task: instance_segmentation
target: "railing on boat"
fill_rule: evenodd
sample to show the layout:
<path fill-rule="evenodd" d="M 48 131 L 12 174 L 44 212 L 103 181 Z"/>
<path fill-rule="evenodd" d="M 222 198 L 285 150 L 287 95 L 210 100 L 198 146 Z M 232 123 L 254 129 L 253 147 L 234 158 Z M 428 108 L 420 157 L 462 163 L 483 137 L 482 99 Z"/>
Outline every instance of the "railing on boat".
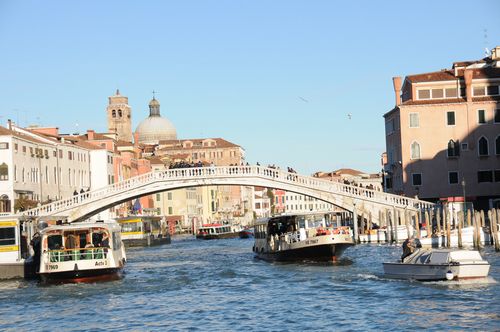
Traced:
<path fill-rule="evenodd" d="M 91 248 L 71 249 L 61 249 L 51 250 L 47 251 L 48 257 L 49 262 L 55 262 L 78 261 L 84 260 L 103 259 L 107 259 L 107 248 L 97 247 L 98 248 L 92 247 Z"/>

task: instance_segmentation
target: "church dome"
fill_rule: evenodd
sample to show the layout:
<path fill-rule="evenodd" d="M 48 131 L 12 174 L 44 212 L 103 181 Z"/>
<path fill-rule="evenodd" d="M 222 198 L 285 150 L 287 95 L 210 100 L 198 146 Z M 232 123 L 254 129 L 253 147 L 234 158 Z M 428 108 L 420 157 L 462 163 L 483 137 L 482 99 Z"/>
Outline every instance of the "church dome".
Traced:
<path fill-rule="evenodd" d="M 138 142 L 142 144 L 158 144 L 160 140 L 173 140 L 177 139 L 176 130 L 174 126 L 169 120 L 165 118 L 160 115 L 160 103 L 153 97 L 149 104 L 150 112 L 149 117 L 145 119 L 137 126 L 136 131 L 138 135 Z"/>

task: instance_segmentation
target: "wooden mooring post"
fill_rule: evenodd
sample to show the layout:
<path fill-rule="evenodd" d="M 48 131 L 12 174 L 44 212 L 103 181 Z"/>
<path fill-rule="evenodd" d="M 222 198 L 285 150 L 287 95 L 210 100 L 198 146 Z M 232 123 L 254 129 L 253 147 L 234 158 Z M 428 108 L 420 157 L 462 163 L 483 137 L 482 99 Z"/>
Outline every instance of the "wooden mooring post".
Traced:
<path fill-rule="evenodd" d="M 385 209 L 385 213 L 386 231 L 386 240 L 388 243 L 392 243 L 392 236 L 391 231 L 392 233 L 392 227 L 391 222 L 390 213 L 388 209 Z"/>
<path fill-rule="evenodd" d="M 458 240 L 458 247 L 461 248 L 463 247 L 462 242 L 462 227 L 464 220 L 464 216 L 463 212 L 459 212 L 458 215 L 458 229 L 457 227 L 458 234 L 457 232 Z"/>
<path fill-rule="evenodd" d="M 419 240 L 421 238 L 420 225 L 420 213 L 418 210 L 415 214 L 415 224 L 416 236 Z"/>
<path fill-rule="evenodd" d="M 355 244 L 358 244 L 359 242 L 358 223 L 357 213 L 355 204 L 353 204 L 353 239 Z"/>
<path fill-rule="evenodd" d="M 394 239 L 395 243 L 398 243 L 398 233 L 399 219 L 398 212 L 395 207 L 394 210 L 394 229 L 393 227 L 394 233 Z"/>
<path fill-rule="evenodd" d="M 438 237 L 441 237 L 442 233 L 441 224 L 441 212 L 438 208 L 435 212 L 436 216 L 437 226 L 437 233 Z"/>
<path fill-rule="evenodd" d="M 500 216 L 500 210 L 493 209 L 489 211 L 488 210 L 488 214 L 490 222 L 490 234 L 491 234 L 494 247 L 496 252 L 500 251 L 500 245 L 498 235 L 498 220 Z"/>
<path fill-rule="evenodd" d="M 426 210 L 424 214 L 425 221 L 427 232 L 427 238 L 431 238 L 433 229 L 432 220 L 432 211 L 430 211 Z"/>
<path fill-rule="evenodd" d="M 451 247 L 451 217 L 452 217 L 449 211 L 448 210 L 444 210 L 443 216 L 446 232 L 446 247 L 449 248 Z"/>

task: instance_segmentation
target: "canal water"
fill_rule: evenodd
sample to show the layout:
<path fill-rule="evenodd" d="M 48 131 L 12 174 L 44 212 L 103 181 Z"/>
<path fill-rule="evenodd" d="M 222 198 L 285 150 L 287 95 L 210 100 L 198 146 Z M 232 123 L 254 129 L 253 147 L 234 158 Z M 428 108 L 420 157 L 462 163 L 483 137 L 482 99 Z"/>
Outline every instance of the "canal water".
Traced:
<path fill-rule="evenodd" d="M 121 280 L 91 284 L 71 284 L 44 286 L 34 281 L 0 281 L 0 331 L 60 330 L 67 331 L 107 330 L 169 330 L 234 331 L 238 330 L 279 331 L 313 331 L 376 330 L 399 331 L 403 328 L 414 330 L 462 330 L 471 329 L 485 331 L 500 330 L 500 282 L 500 255 L 489 248 L 482 252 L 491 265 L 490 278 L 484 282 L 412 282 L 386 279 L 382 275 L 382 262 L 397 260 L 401 254 L 399 247 L 387 245 L 360 245 L 347 249 L 342 260 L 338 265 L 318 264 L 277 264 L 254 259 L 252 251 L 253 239 L 234 239 L 206 241 L 190 239 L 174 240 L 172 244 L 158 247 L 129 249 L 125 276 Z"/>

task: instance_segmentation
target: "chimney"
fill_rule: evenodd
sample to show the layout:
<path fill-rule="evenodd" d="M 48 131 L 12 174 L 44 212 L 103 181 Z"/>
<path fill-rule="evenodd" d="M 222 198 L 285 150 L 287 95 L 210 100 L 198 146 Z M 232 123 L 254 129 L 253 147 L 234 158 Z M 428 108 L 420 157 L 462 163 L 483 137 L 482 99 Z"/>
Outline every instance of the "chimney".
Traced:
<path fill-rule="evenodd" d="M 472 83 L 473 71 L 470 69 L 466 69 L 464 72 L 464 77 L 466 88 L 466 96 L 467 102 L 471 102 L 472 100 Z"/>
<path fill-rule="evenodd" d="M 12 123 L 11 119 L 8 119 L 8 129 L 11 130 L 12 130 Z"/>
<path fill-rule="evenodd" d="M 401 86 L 402 78 L 400 77 L 393 77 L 393 83 L 396 100 L 396 106 L 400 106 L 401 102 Z"/>
<path fill-rule="evenodd" d="M 90 142 L 90 140 L 94 140 L 95 138 L 95 131 L 93 130 L 89 130 L 88 128 L 87 133 L 87 138 Z"/>

